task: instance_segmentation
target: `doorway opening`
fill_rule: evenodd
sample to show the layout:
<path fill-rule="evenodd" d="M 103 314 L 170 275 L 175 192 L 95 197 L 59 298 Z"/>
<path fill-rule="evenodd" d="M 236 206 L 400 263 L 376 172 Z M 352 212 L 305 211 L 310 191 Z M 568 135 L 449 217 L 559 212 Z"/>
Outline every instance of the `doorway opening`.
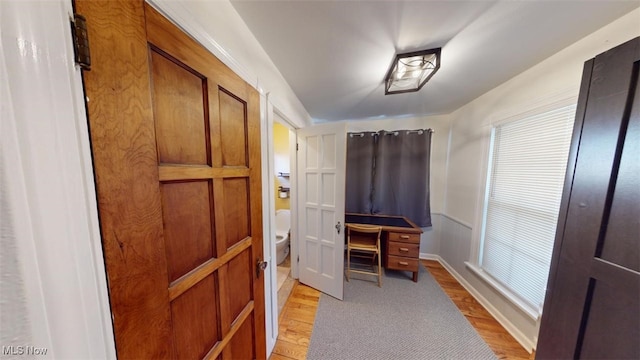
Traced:
<path fill-rule="evenodd" d="M 277 271 L 278 315 L 281 311 L 293 288 L 295 282 L 291 270 L 291 244 L 294 238 L 291 228 L 291 196 L 292 192 L 291 169 L 291 161 L 295 159 L 295 154 L 291 154 L 291 142 L 295 142 L 295 134 L 286 121 L 276 114 L 274 120 L 272 129 L 273 135 L 273 156 L 275 197 L 274 201 L 275 221 L 275 258 L 277 266 Z"/>

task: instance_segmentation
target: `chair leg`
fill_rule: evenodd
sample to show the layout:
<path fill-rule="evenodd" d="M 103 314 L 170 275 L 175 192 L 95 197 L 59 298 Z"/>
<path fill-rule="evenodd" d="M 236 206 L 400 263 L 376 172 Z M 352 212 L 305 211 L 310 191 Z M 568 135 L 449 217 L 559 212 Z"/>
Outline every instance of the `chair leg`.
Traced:
<path fill-rule="evenodd" d="M 347 263 L 346 274 L 346 278 L 347 282 L 349 282 L 350 264 L 350 250 L 348 247 L 347 252 Z"/>
<path fill-rule="evenodd" d="M 381 272 L 382 274 L 381 259 L 380 253 L 377 253 L 378 261 L 378 284 L 380 288 L 382 284 Z"/>

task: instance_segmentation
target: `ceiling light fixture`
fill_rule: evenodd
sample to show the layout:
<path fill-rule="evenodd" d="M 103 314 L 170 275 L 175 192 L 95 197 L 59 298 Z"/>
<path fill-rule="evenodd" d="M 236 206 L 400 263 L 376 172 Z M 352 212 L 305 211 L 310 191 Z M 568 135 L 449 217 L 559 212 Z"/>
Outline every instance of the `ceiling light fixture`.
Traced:
<path fill-rule="evenodd" d="M 428 80 L 437 72 L 440 67 L 440 60 L 441 48 L 432 49 L 406 53 L 397 55 L 385 78 L 385 95 L 411 92 L 415 92 L 421 89 Z"/>

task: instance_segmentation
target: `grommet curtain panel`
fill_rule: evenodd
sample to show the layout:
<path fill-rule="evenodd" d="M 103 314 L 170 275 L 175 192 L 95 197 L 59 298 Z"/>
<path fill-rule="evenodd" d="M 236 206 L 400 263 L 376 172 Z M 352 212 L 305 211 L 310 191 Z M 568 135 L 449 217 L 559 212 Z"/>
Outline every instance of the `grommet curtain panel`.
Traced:
<path fill-rule="evenodd" d="M 400 130 L 396 131 L 382 131 L 375 133 L 350 133 L 347 142 L 347 163 L 346 212 L 405 216 L 421 227 L 431 227 L 429 182 L 431 130 Z"/>
<path fill-rule="evenodd" d="M 347 135 L 346 184 L 346 199 L 345 208 L 346 212 L 369 214 L 371 213 L 372 205 L 372 200 L 371 195 L 373 183 L 373 172 L 377 132 L 365 132 L 356 134 L 351 133 Z"/>

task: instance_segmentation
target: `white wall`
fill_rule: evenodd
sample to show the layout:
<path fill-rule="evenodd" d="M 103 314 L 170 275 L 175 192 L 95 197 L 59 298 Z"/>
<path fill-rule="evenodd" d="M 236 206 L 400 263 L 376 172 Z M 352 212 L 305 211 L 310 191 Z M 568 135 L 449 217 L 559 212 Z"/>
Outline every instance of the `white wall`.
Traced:
<path fill-rule="evenodd" d="M 311 118 L 302 104 L 252 33 L 228 0 L 202 1 L 146 0 L 198 41 L 246 81 L 264 94 L 269 94 L 269 101 L 290 121 L 298 127 L 304 127 L 311 124 Z"/>
<path fill-rule="evenodd" d="M 438 233 L 440 221 L 440 215 L 444 210 L 446 182 L 447 155 L 449 139 L 449 115 L 438 115 L 436 116 L 430 116 L 394 119 L 351 121 L 347 122 L 347 132 L 353 132 L 368 131 L 414 129 L 425 129 L 429 128 L 433 129 L 431 149 L 430 184 L 430 196 L 432 219 L 432 227 L 428 228 L 422 228 L 424 232 L 421 237 L 420 252 L 422 253 L 437 254 L 440 246 Z"/>
<path fill-rule="evenodd" d="M 538 322 L 526 315 L 476 275 L 465 267 L 465 261 L 476 262 L 482 211 L 481 207 L 487 171 L 487 158 L 491 124 L 506 118 L 552 104 L 563 99 L 576 98 L 578 94 L 583 64 L 587 60 L 608 49 L 640 35 L 640 8 L 606 26 L 483 95 L 450 114 L 451 126 L 450 146 L 447 172 L 444 213 L 448 216 L 446 228 L 459 230 L 442 231 L 440 241 L 441 247 L 439 255 L 461 278 L 461 282 L 471 287 L 477 296 L 485 299 L 493 313 L 525 347 L 533 347 L 537 340 Z"/>

